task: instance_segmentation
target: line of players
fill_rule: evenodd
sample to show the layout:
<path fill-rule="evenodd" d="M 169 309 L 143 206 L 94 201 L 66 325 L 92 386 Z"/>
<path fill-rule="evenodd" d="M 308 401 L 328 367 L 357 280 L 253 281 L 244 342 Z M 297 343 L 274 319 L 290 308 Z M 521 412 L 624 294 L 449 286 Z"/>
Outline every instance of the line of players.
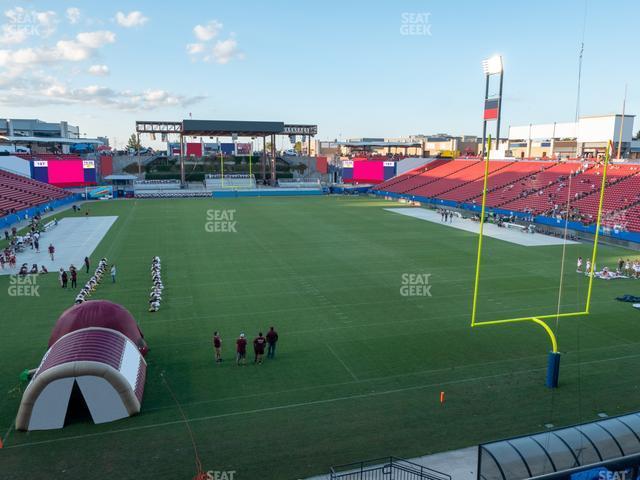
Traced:
<path fill-rule="evenodd" d="M 152 261 L 151 269 L 151 273 L 153 284 L 149 298 L 149 312 L 157 312 L 160 307 L 160 303 L 162 299 L 162 295 L 163 285 L 161 277 L 161 261 L 159 256 L 155 256 Z"/>
<path fill-rule="evenodd" d="M 80 304 L 84 302 L 95 290 L 102 279 L 107 269 L 107 258 L 102 258 L 99 262 L 97 267 L 94 273 L 86 283 L 84 287 L 79 292 L 75 299 L 75 304 Z"/>
<path fill-rule="evenodd" d="M 640 260 L 637 259 L 632 261 L 628 258 L 626 261 L 621 258 L 620 257 L 617 263 L 615 272 L 611 272 L 609 268 L 605 266 L 601 272 L 595 272 L 597 276 L 604 276 L 602 277 L 612 276 L 633 278 L 640 279 Z M 585 270 L 582 269 L 583 261 L 582 257 L 578 257 L 577 264 L 577 273 L 584 273 L 588 275 L 592 270 L 591 259 L 587 259 L 585 265 Z M 595 265 L 593 270 L 596 270 Z"/>
<path fill-rule="evenodd" d="M 274 359 L 276 347 L 279 337 L 274 327 L 272 326 L 265 337 L 261 331 L 253 341 L 254 353 L 254 364 L 261 364 L 266 347 L 267 349 L 267 358 Z M 245 333 L 241 333 L 239 337 L 236 341 L 236 365 L 246 365 L 246 357 L 247 341 Z M 215 354 L 216 363 L 222 363 L 222 340 L 219 332 L 215 331 L 213 337 L 213 343 Z"/>

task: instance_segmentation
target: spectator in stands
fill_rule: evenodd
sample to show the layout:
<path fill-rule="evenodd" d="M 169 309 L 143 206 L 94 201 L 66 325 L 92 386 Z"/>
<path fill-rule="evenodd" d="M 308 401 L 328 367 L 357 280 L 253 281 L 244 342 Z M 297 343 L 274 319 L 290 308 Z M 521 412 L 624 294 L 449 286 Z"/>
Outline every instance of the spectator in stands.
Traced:
<path fill-rule="evenodd" d="M 55 247 L 52 245 L 54 244 L 50 244 L 48 248 L 49 256 L 50 254 L 51 261 L 54 261 Z"/>
<path fill-rule="evenodd" d="M 221 338 L 218 331 L 215 331 L 213 337 L 213 343 L 215 354 L 216 363 L 220 363 L 222 362 L 221 353 L 221 349 L 222 343 Z"/>
<path fill-rule="evenodd" d="M 90 266 L 90 262 L 88 257 L 86 255 L 84 259 L 84 264 L 86 268 L 86 273 L 89 273 Z"/>
<path fill-rule="evenodd" d="M 246 365 L 246 347 L 247 343 L 244 332 L 243 334 L 242 332 L 236 342 L 236 348 L 237 352 L 236 357 L 236 361 L 237 365 Z"/>
<path fill-rule="evenodd" d="M 4 236 L 6 241 L 9 241 L 9 234 L 8 230 L 5 230 L 4 232 Z"/>
<path fill-rule="evenodd" d="M 254 364 L 262 364 L 262 358 L 264 354 L 264 351 L 266 343 L 266 339 L 260 331 L 257 337 L 253 340 L 255 358 L 254 359 Z"/>
<path fill-rule="evenodd" d="M 267 357 L 273 359 L 275 356 L 276 345 L 278 340 L 278 335 L 273 326 L 271 326 L 269 331 L 266 336 L 267 344 L 268 344 Z"/>

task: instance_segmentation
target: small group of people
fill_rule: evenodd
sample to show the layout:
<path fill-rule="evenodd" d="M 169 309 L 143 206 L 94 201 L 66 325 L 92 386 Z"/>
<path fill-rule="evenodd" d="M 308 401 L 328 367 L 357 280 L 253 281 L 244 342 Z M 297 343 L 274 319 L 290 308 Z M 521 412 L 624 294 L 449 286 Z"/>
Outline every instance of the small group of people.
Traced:
<path fill-rule="evenodd" d="M 30 274 L 37 274 L 39 273 L 44 274 L 48 273 L 48 269 L 43 265 L 42 265 L 40 270 L 38 270 L 38 265 L 34 263 L 35 264 L 32 264 L 31 268 L 29 268 L 27 263 L 23 263 L 20 268 L 18 275 L 24 276 Z"/>
<path fill-rule="evenodd" d="M 278 334 L 273 326 L 271 326 L 265 337 L 261 330 L 253 340 L 254 358 L 254 364 L 261 365 L 263 361 L 263 357 L 266 349 L 268 358 L 275 359 L 276 344 L 279 338 Z M 241 333 L 239 337 L 236 341 L 236 365 L 246 365 L 246 360 L 247 346 L 248 342 L 245 334 Z M 213 337 L 213 343 L 215 354 L 216 363 L 222 363 L 222 339 L 218 331 L 215 331 Z"/>
<path fill-rule="evenodd" d="M 159 256 L 155 256 L 152 261 L 151 269 L 151 273 L 153 284 L 150 295 L 149 302 L 149 312 L 157 312 L 160 307 L 160 303 L 162 299 L 162 295 L 163 285 L 161 277 L 161 261 Z"/>
<path fill-rule="evenodd" d="M 84 302 L 95 290 L 102 279 L 107 270 L 108 265 L 107 262 L 107 258 L 103 257 L 99 262 L 97 267 L 93 275 L 92 275 L 78 294 L 75 299 L 75 304 L 80 304 Z M 85 257 L 85 264 L 88 273 L 89 263 L 87 256 Z M 114 264 L 111 269 L 115 268 Z"/>
<path fill-rule="evenodd" d="M 16 268 L 17 261 L 16 254 L 14 250 L 8 246 L 3 249 L 3 250 L 0 254 L 0 269 L 4 270 L 5 266 L 10 269 Z"/>
<path fill-rule="evenodd" d="M 440 208 L 442 209 L 438 209 L 439 212 L 441 216 L 441 221 L 446 223 L 447 222 L 452 223 L 454 212 L 450 210 L 444 209 Z"/>
<path fill-rule="evenodd" d="M 71 288 L 77 288 L 77 269 L 72 263 L 69 268 L 69 274 L 62 268 L 59 269 L 59 277 L 58 275 L 59 282 L 62 288 L 67 288 L 69 277 L 71 280 Z"/>
<path fill-rule="evenodd" d="M 603 267 L 602 271 L 597 271 L 595 265 L 592 267 L 590 258 L 586 260 L 584 272 L 582 268 L 583 262 L 582 257 L 578 257 L 577 264 L 577 272 L 588 275 L 593 271 L 596 277 L 605 279 L 618 278 L 631 278 L 640 279 L 640 260 L 636 259 L 632 260 L 628 259 L 619 258 L 616 265 L 615 269 L 611 269 L 607 266 Z"/>

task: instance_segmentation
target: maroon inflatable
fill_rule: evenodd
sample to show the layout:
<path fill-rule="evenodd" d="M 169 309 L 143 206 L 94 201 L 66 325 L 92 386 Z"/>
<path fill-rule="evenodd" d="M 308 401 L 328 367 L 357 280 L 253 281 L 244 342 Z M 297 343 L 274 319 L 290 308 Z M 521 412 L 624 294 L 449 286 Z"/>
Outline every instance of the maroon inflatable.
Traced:
<path fill-rule="evenodd" d="M 55 325 L 49 340 L 48 346 L 50 347 L 63 336 L 74 331 L 90 327 L 100 327 L 118 331 L 135 343 L 142 355 L 146 355 L 148 348 L 142 333 L 130 312 L 122 306 L 106 300 L 91 300 L 73 306 L 62 313 Z"/>

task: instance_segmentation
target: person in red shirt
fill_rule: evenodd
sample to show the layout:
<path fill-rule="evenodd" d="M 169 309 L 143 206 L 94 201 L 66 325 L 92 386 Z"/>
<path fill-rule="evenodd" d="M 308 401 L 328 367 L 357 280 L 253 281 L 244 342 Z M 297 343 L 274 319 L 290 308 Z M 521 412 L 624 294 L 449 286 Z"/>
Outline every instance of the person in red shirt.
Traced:
<path fill-rule="evenodd" d="M 222 346 L 221 338 L 217 331 L 214 332 L 213 340 L 213 344 L 215 352 L 216 363 L 220 363 L 222 362 L 221 353 L 221 344 Z"/>
<path fill-rule="evenodd" d="M 241 333 L 239 337 L 236 342 L 237 348 L 237 352 L 236 361 L 238 365 L 246 365 L 246 351 L 247 341 L 244 333 Z"/>
<path fill-rule="evenodd" d="M 266 338 L 268 345 L 267 357 L 273 359 L 275 355 L 276 344 L 278 340 L 278 335 L 273 326 L 272 326 L 266 336 Z"/>
<path fill-rule="evenodd" d="M 262 358 L 264 354 L 264 351 L 267 341 L 266 339 L 260 331 L 259 334 L 253 341 L 255 357 L 254 362 L 258 364 L 262 364 Z"/>
<path fill-rule="evenodd" d="M 50 255 L 52 261 L 54 261 L 55 246 L 54 248 L 53 244 L 50 244 L 48 248 L 48 251 Z"/>

